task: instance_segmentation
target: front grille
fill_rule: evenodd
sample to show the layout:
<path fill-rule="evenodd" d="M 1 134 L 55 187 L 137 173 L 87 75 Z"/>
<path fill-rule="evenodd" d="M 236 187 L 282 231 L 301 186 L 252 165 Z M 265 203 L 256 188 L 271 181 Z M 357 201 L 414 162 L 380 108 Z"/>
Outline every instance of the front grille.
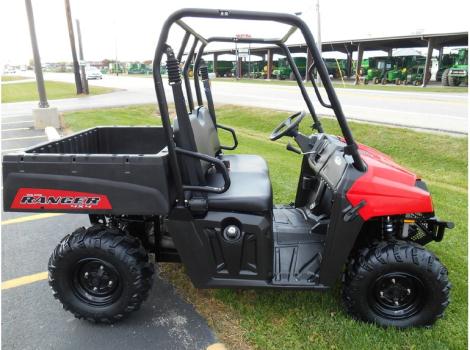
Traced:
<path fill-rule="evenodd" d="M 457 75 L 461 75 L 465 76 L 466 75 L 466 71 L 464 70 L 452 70 L 451 69 L 450 74 Z"/>

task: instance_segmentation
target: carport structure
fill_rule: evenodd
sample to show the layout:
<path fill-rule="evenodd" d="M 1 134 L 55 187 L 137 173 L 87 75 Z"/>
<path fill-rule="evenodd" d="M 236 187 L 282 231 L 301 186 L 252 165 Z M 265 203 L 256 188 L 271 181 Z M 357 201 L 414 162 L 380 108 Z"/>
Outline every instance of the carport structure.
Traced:
<path fill-rule="evenodd" d="M 357 52 L 357 63 L 355 73 L 355 84 L 359 84 L 359 70 L 362 64 L 363 55 L 365 51 L 385 51 L 391 56 L 393 49 L 402 48 L 422 48 L 427 47 L 427 51 L 425 67 L 425 71 L 428 71 L 431 63 L 432 54 L 434 49 L 439 50 L 439 61 L 443 53 L 443 48 L 448 47 L 468 46 L 468 32 L 455 32 L 453 33 L 422 34 L 376 38 L 371 38 L 352 40 L 326 41 L 322 42 L 322 52 L 341 52 L 347 55 L 347 75 L 351 77 L 352 73 L 353 52 Z M 278 47 L 272 45 L 268 46 L 251 48 L 251 54 L 266 57 L 268 67 L 267 78 L 270 80 L 273 68 L 273 55 L 278 54 L 283 55 L 283 51 Z M 298 44 L 288 44 L 287 47 L 291 53 L 302 53 L 307 54 L 307 67 L 312 63 L 312 58 L 305 43 Z M 235 49 L 222 49 L 218 50 L 206 51 L 205 54 L 212 54 L 215 67 L 218 55 L 227 54 L 236 54 Z M 423 82 L 423 88 L 429 82 L 425 79 Z"/>

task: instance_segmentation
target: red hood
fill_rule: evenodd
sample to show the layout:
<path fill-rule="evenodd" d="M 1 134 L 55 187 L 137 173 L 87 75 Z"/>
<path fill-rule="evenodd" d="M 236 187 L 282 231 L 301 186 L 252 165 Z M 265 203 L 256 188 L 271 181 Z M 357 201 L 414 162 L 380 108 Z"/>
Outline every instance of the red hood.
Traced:
<path fill-rule="evenodd" d="M 398 172 L 401 172 L 403 176 L 403 181 L 407 177 L 409 177 L 409 183 L 407 180 L 406 182 L 413 185 L 413 187 L 415 183 L 418 178 L 417 175 L 405 168 L 395 162 L 392 158 L 377 150 L 371 147 L 367 146 L 363 144 L 358 144 L 359 151 L 363 159 L 367 163 L 366 159 L 373 159 L 378 162 L 381 163 L 388 168 L 391 168 Z"/>
<path fill-rule="evenodd" d="M 359 150 L 362 158 L 367 165 L 367 169 L 364 175 L 357 179 L 347 193 L 347 198 L 353 206 L 358 205 L 362 200 L 366 200 L 366 205 L 358 212 L 365 221 L 372 217 L 415 213 L 432 212 L 433 210 L 430 194 L 426 191 L 416 186 L 417 177 L 415 174 L 394 162 L 391 158 L 373 148 L 358 143 Z"/>

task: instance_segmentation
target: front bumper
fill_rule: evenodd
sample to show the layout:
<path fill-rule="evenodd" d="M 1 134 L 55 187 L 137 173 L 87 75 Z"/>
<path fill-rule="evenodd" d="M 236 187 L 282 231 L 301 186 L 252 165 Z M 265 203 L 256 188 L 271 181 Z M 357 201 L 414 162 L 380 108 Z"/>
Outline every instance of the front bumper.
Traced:
<path fill-rule="evenodd" d="M 416 215 L 404 220 L 410 222 L 410 227 L 409 236 L 411 240 L 423 245 L 433 241 L 440 242 L 443 238 L 446 229 L 451 229 L 455 227 L 453 222 L 442 221 L 433 213 L 429 213 L 422 215 Z M 425 182 L 421 180 L 417 180 L 415 185 L 419 188 L 429 193 L 429 190 Z"/>
<path fill-rule="evenodd" d="M 416 224 L 420 229 L 420 231 L 425 234 L 419 241 L 424 241 L 423 243 L 419 242 L 420 244 L 424 244 L 428 243 L 432 241 L 439 242 L 444 238 L 444 233 L 446 229 L 454 229 L 454 223 L 449 221 L 443 221 L 439 220 L 435 215 L 433 217 L 416 220 Z"/>

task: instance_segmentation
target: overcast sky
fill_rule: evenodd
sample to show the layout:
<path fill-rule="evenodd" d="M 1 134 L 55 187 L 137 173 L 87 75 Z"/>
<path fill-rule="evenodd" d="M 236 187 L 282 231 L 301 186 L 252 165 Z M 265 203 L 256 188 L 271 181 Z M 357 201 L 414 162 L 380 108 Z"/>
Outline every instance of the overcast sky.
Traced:
<path fill-rule="evenodd" d="M 142 60 L 151 59 L 162 24 L 169 14 L 177 9 L 185 7 L 194 7 L 253 10 L 295 13 L 302 12 L 301 17 L 307 22 L 315 36 L 316 29 L 315 12 L 315 0 L 264 1 L 240 0 L 201 0 L 197 2 L 186 0 L 158 1 L 153 0 L 70 0 L 74 19 L 80 19 L 86 60 L 100 60 L 117 56 L 119 60 Z M 321 18 L 321 32 L 323 41 L 413 34 L 417 32 L 432 33 L 445 32 L 468 31 L 469 16 L 467 0 L 450 0 L 446 1 L 424 0 L 396 0 L 392 1 L 360 0 L 354 1 L 320 0 Z M 41 57 L 43 62 L 71 61 L 70 47 L 67 30 L 63 0 L 32 0 Z M 24 0 L 2 0 L 0 7 L 1 59 L 3 64 L 26 63 L 32 56 Z M 259 25 L 231 22 L 221 25 L 221 21 L 192 21 L 195 28 L 205 35 L 221 35 L 250 34 L 254 36 L 280 37 L 286 29 L 282 26 Z M 292 41 L 300 41 L 299 37 L 294 37 Z M 180 33 L 173 33 L 174 38 Z"/>

